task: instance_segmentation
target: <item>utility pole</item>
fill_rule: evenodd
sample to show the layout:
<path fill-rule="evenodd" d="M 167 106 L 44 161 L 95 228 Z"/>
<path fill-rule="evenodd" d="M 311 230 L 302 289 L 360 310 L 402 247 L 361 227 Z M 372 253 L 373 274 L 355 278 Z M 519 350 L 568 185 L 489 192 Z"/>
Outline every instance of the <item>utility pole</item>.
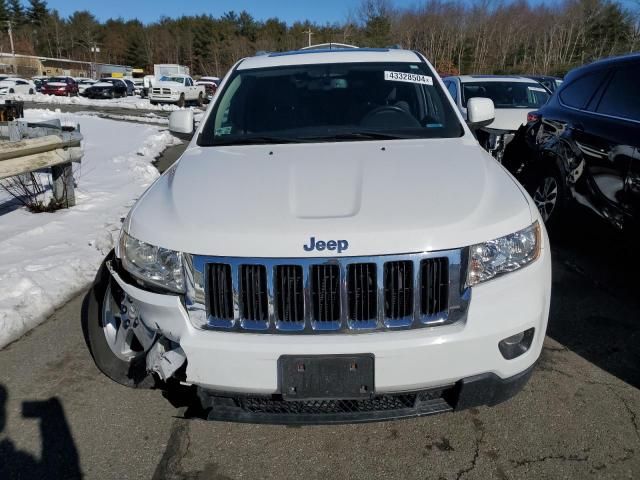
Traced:
<path fill-rule="evenodd" d="M 13 40 L 12 31 L 12 26 L 11 21 L 6 21 L 7 29 L 10 41 L 11 50 L 12 56 L 15 56 L 14 44 Z"/>
<path fill-rule="evenodd" d="M 312 32 L 310 28 L 306 31 L 304 31 L 302 32 L 308 35 L 308 46 L 311 46 L 311 37 L 314 33 Z"/>

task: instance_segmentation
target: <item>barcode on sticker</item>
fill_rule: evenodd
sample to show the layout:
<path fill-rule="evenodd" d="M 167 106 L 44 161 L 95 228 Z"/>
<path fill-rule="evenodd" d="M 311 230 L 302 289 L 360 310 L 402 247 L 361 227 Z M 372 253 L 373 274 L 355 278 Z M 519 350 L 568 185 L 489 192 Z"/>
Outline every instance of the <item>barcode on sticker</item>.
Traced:
<path fill-rule="evenodd" d="M 424 75 L 418 74 L 399 72 L 389 71 L 385 71 L 384 76 L 385 80 L 390 81 L 396 81 L 429 85 L 433 85 L 433 81 L 432 77 Z"/>

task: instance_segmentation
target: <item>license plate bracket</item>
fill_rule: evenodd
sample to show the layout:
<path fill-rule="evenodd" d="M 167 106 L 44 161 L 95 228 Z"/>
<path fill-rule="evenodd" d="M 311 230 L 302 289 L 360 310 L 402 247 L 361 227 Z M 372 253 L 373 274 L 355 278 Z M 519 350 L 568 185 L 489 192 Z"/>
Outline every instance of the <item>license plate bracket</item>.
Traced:
<path fill-rule="evenodd" d="M 357 399 L 370 398 L 375 392 L 374 377 L 374 354 L 359 354 L 357 355 L 311 355 L 307 356 L 285 355 L 280 357 L 278 361 L 279 380 L 281 393 L 285 400 Z"/>

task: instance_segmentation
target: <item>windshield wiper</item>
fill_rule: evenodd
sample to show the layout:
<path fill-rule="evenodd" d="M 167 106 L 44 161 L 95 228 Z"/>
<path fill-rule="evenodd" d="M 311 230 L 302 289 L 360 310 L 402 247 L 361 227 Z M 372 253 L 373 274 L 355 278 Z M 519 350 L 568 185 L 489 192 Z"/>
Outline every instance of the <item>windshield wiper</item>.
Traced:
<path fill-rule="evenodd" d="M 310 137 L 303 137 L 307 140 L 369 140 L 402 139 L 407 139 L 420 138 L 419 136 L 413 135 L 406 135 L 394 133 L 371 131 L 356 131 L 352 132 L 346 132 Z"/>
<path fill-rule="evenodd" d="M 275 144 L 298 143 L 303 143 L 309 140 L 299 138 L 289 137 L 267 136 L 249 136 L 245 137 L 239 137 L 228 140 L 224 139 L 217 141 L 214 138 L 213 146 L 249 145 L 260 144 Z"/>

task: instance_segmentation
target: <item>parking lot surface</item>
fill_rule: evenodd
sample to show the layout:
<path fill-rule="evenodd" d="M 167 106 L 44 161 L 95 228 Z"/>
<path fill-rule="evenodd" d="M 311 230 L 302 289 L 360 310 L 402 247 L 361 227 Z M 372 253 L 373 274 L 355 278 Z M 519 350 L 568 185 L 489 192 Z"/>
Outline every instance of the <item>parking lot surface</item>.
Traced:
<path fill-rule="evenodd" d="M 184 410 L 175 407 L 157 390 L 131 390 L 111 382 L 96 369 L 84 344 L 80 323 L 82 296 L 75 298 L 37 329 L 0 352 L 0 478 L 153 478 L 157 479 L 352 478 L 516 479 L 523 478 L 638 478 L 640 474 L 640 396 L 638 308 L 640 301 L 634 276 L 639 267 L 632 240 L 621 237 L 580 212 L 554 237 L 554 274 L 552 307 L 547 342 L 531 381 L 517 397 L 500 406 L 408 420 L 363 425 L 288 427 L 210 422 L 183 418 Z"/>

